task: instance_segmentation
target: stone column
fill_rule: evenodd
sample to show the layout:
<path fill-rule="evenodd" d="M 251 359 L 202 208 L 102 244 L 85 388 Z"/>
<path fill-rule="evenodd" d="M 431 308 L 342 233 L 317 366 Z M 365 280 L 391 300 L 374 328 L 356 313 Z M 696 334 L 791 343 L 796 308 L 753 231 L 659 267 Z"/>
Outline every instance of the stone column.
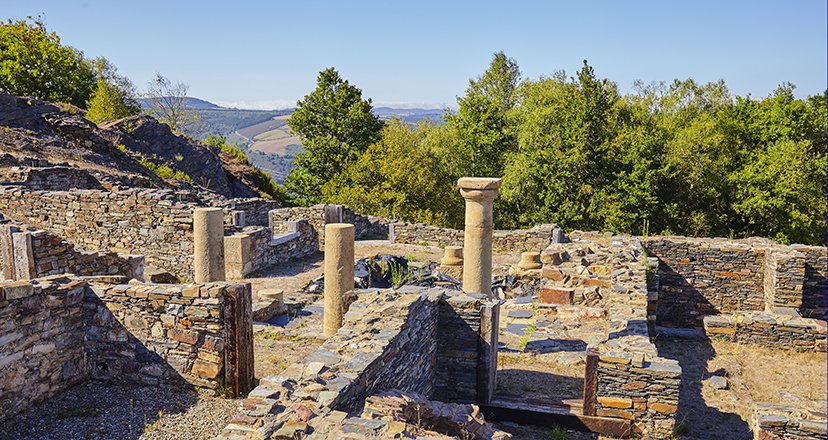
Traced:
<path fill-rule="evenodd" d="M 480 293 L 491 297 L 492 265 L 493 202 L 502 183 L 501 178 L 486 178 L 464 177 L 457 180 L 461 195 L 465 200 L 465 227 L 464 250 L 463 290 L 467 293 Z"/>
<path fill-rule="evenodd" d="M 224 216 L 222 208 L 196 208 L 193 215 L 194 264 L 194 281 L 199 282 L 225 281 L 224 242 Z"/>
<path fill-rule="evenodd" d="M 440 271 L 445 274 L 460 280 L 462 279 L 463 261 L 463 248 L 460 246 L 446 246 L 444 250 L 444 255 L 440 262 Z"/>
<path fill-rule="evenodd" d="M 343 223 L 325 224 L 324 264 L 324 309 L 323 332 L 325 337 L 332 337 L 341 326 L 345 307 L 345 295 L 354 289 L 354 225 Z"/>

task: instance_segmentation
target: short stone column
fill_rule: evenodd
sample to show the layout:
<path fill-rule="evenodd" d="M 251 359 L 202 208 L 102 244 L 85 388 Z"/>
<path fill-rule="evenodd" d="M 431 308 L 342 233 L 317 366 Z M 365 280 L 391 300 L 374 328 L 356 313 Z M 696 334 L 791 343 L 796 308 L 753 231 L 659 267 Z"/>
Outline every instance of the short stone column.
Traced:
<path fill-rule="evenodd" d="M 323 331 L 325 337 L 334 336 L 341 325 L 346 306 L 346 294 L 354 289 L 354 225 L 345 223 L 333 223 L 325 225 L 324 262 L 324 308 Z"/>
<path fill-rule="evenodd" d="M 491 297 L 492 267 L 493 202 L 502 183 L 501 178 L 486 178 L 464 177 L 457 180 L 461 195 L 465 200 L 465 227 L 464 250 L 463 283 L 463 291 L 467 293 L 480 293 Z"/>
<path fill-rule="evenodd" d="M 196 208 L 193 214 L 194 265 L 194 282 L 200 282 L 225 281 L 224 240 L 224 216 L 222 208 Z"/>
<path fill-rule="evenodd" d="M 458 279 L 462 279 L 464 259 L 463 258 L 463 248 L 460 246 L 446 246 L 444 250 L 444 255 L 440 262 L 439 271 L 445 274 Z"/>

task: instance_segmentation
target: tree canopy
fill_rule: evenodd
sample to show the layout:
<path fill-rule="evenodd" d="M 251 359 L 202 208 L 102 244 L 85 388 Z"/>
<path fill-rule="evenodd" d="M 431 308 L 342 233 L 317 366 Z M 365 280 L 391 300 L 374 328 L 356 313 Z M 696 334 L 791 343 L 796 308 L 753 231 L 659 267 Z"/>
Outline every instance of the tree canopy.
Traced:
<path fill-rule="evenodd" d="M 96 85 L 96 79 L 92 64 L 84 58 L 81 52 L 69 46 L 62 45 L 58 35 L 47 31 L 45 24 L 42 20 L 29 18 L 28 20 L 8 21 L 0 25 L 0 91 L 17 95 L 32 96 L 44 100 L 70 103 L 84 109 Z"/>
<path fill-rule="evenodd" d="M 786 243 L 824 244 L 826 205 L 826 94 L 796 100 L 791 84 L 784 84 L 766 99 L 732 96 L 723 81 L 701 84 L 689 79 L 670 83 L 636 84 L 634 93 L 623 95 L 612 81 L 599 77 L 587 61 L 573 78 L 561 72 L 536 79 L 521 79 L 517 63 L 498 52 L 483 76 L 472 80 L 456 112 L 446 112 L 446 125 L 410 127 L 398 121 L 391 123 L 367 150 L 349 149 L 348 165 L 329 168 L 319 184 L 323 189 L 315 200 L 348 204 L 365 213 L 462 228 L 462 202 L 453 181 L 463 176 L 501 176 L 505 181 L 495 204 L 495 221 L 498 228 L 521 228 L 554 221 L 565 228 L 640 233 L 646 228 L 651 233 L 741 237 L 764 236 Z"/>
<path fill-rule="evenodd" d="M 350 164 L 356 161 L 369 146 L 379 140 L 383 123 L 381 119 L 372 113 L 371 99 L 363 100 L 361 90 L 340 77 L 339 73 L 331 67 L 319 73 L 316 89 L 297 103 L 296 111 L 292 114 L 288 122 L 291 130 L 299 136 L 305 151 L 295 156 L 294 167 L 286 178 L 285 186 L 294 196 L 299 204 L 310 205 L 323 201 L 322 187 Z"/>

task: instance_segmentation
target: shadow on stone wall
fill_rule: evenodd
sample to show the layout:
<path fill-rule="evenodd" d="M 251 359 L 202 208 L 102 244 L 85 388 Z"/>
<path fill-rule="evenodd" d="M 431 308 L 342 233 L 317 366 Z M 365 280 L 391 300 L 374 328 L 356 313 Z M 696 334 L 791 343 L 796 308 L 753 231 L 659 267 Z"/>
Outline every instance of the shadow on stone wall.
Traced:
<path fill-rule="evenodd" d="M 660 288 L 656 314 L 656 324 L 670 327 L 703 327 L 703 316 L 719 313 L 718 309 L 693 286 L 684 276 L 662 261 L 659 265 Z"/>
<path fill-rule="evenodd" d="M 675 429 L 680 438 L 734 440 L 752 439 L 753 435 L 749 425 L 738 414 L 723 412 L 714 407 L 708 406 L 702 393 L 702 382 L 714 375 L 720 375 L 722 371 L 708 372 L 708 363 L 716 354 L 710 340 L 705 337 L 691 339 L 660 337 L 655 340 L 659 356 L 678 361 L 682 370 L 681 383 Z"/>

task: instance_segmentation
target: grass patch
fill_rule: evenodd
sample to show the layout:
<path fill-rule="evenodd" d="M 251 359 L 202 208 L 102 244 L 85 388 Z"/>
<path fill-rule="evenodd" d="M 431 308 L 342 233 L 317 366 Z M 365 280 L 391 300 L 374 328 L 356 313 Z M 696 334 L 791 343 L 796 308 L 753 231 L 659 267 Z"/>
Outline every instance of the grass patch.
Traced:
<path fill-rule="evenodd" d="M 559 426 L 555 426 L 550 429 L 547 436 L 549 440 L 565 440 L 567 435 L 566 429 Z"/>
<path fill-rule="evenodd" d="M 184 172 L 179 170 L 177 171 L 172 169 L 166 164 L 158 164 L 147 159 L 144 155 L 139 153 L 139 162 L 146 170 L 165 180 L 170 179 L 182 180 L 192 184 L 192 178 Z"/>

